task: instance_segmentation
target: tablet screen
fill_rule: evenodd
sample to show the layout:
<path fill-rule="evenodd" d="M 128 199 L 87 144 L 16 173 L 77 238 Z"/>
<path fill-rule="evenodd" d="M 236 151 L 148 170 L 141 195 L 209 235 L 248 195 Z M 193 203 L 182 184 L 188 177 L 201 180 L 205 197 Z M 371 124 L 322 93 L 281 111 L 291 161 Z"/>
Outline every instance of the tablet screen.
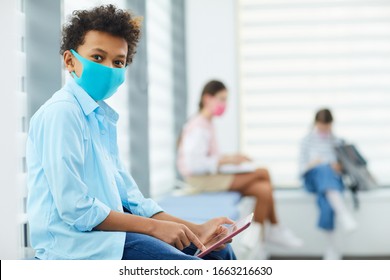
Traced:
<path fill-rule="evenodd" d="M 205 244 L 206 250 L 201 252 L 198 254 L 196 254 L 196 256 L 201 257 L 207 254 L 230 240 L 236 235 L 246 229 L 250 224 L 253 218 L 253 213 L 251 213 L 251 214 L 244 218 L 232 224 L 224 226 L 225 227 L 224 231 L 216 236 L 207 243 Z"/>

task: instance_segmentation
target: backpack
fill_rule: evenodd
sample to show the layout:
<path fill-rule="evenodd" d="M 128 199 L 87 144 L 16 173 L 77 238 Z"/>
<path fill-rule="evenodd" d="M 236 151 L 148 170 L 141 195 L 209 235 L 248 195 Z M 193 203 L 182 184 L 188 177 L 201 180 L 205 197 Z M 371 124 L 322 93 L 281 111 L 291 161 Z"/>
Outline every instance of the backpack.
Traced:
<path fill-rule="evenodd" d="M 343 181 L 345 185 L 352 191 L 354 200 L 355 208 L 358 208 L 359 204 L 357 196 L 357 191 L 365 191 L 379 187 L 376 181 L 368 169 L 367 161 L 361 154 L 358 150 L 355 145 L 343 142 L 335 146 L 335 149 L 338 160 L 343 168 Z"/>

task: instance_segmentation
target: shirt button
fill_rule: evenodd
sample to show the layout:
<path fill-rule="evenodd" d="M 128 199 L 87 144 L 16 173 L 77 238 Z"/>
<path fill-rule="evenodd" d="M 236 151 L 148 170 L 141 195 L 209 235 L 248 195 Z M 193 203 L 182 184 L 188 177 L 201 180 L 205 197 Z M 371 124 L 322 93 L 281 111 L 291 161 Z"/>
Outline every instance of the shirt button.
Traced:
<path fill-rule="evenodd" d="M 101 130 L 101 134 L 103 135 L 107 132 L 105 130 Z"/>
<path fill-rule="evenodd" d="M 114 187 L 115 185 L 115 181 L 113 181 L 111 182 Z"/>

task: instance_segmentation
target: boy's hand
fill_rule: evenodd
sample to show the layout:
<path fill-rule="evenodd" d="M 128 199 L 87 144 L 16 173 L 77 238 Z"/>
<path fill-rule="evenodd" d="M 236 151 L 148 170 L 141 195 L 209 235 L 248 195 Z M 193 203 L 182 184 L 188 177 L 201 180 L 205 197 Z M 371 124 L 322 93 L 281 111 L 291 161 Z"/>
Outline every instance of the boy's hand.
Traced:
<path fill-rule="evenodd" d="M 232 224 L 235 222 L 230 219 L 226 217 L 221 217 L 219 218 L 215 218 L 210 220 L 205 223 L 198 225 L 198 233 L 199 239 L 203 244 L 207 244 L 209 242 L 216 236 L 226 231 L 226 227 L 223 226 L 223 224 Z M 226 246 L 224 245 L 217 249 L 222 249 Z"/>
<path fill-rule="evenodd" d="M 180 250 L 182 250 L 187 247 L 192 243 L 199 249 L 202 251 L 206 249 L 202 242 L 198 238 L 188 227 L 183 224 L 169 221 L 161 221 L 161 220 L 156 223 L 156 227 L 151 234 L 153 236 L 175 247 Z"/>

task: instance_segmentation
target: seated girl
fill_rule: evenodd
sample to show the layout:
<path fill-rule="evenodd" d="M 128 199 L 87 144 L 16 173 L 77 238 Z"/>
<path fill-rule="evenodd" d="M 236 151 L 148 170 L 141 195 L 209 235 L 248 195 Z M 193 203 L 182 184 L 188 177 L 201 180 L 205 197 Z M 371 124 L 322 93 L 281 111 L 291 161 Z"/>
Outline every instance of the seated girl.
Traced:
<path fill-rule="evenodd" d="M 228 92 L 224 84 L 220 81 L 212 80 L 205 85 L 201 95 L 199 106 L 199 112 L 186 123 L 179 141 L 177 165 L 180 173 L 188 184 L 192 186 L 194 190 L 198 192 L 213 191 L 234 191 L 238 192 L 244 196 L 253 196 L 256 200 L 254 212 L 254 220 L 263 225 L 267 222 L 265 229 L 265 241 L 284 246 L 285 247 L 298 247 L 304 243 L 287 228 L 279 224 L 275 209 L 271 179 L 268 170 L 263 168 L 254 169 L 253 171 L 239 174 L 225 174 L 220 172 L 220 167 L 229 164 L 237 165 L 250 162 L 249 158 L 241 154 L 223 155 L 219 154 L 213 119 L 222 115 L 225 111 Z"/>

